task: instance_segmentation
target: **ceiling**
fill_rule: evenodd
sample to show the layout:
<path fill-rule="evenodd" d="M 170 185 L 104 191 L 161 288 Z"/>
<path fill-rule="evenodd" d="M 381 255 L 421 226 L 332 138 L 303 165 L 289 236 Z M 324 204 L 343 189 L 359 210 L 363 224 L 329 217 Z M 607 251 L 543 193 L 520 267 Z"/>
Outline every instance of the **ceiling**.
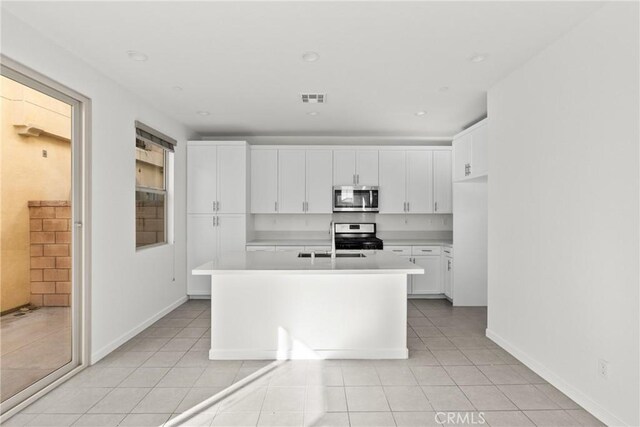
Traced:
<path fill-rule="evenodd" d="M 600 7 L 601 2 L 506 2 L 322 2 L 55 2 L 2 2 L 2 7 L 75 54 L 195 132 L 208 135 L 261 135 L 449 137 L 462 129 L 466 124 L 486 114 L 486 92 L 492 85 Z M 327 104 L 317 105 L 302 104 L 299 94 L 304 92 L 326 93 Z M 133 50 L 148 55 L 147 62 L 132 61 L 126 52 Z M 305 62 L 301 55 L 309 50 L 319 53 L 319 61 Z M 487 54 L 487 60 L 475 63 L 468 60 L 476 54 Z M 208 116 L 197 115 L 198 111 L 210 112 Z"/>

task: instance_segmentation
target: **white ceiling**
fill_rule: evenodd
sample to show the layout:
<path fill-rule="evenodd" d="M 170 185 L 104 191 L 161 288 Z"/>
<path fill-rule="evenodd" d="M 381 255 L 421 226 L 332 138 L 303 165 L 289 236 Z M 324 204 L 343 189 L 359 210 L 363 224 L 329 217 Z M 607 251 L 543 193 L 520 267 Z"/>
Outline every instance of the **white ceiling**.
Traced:
<path fill-rule="evenodd" d="M 602 3 L 586 2 L 249 2 L 3 2 L 1 6 L 160 109 L 202 135 L 226 135 L 450 136 L 460 131 L 463 126 L 486 113 L 486 89 L 600 7 Z M 314 106 L 300 103 L 300 92 L 326 92 L 327 104 Z M 150 58 L 145 62 L 131 61 L 125 53 L 130 50 L 142 51 Z M 319 52 L 320 60 L 311 63 L 301 60 L 305 51 Z M 486 61 L 474 64 L 467 59 L 478 52 L 490 54 Z M 206 118 L 195 114 L 199 109 L 211 112 Z M 421 109 L 428 113 L 420 118 L 414 114 Z M 305 114 L 310 111 L 320 112 L 316 117 Z M 449 91 L 438 91 L 445 85 Z"/>

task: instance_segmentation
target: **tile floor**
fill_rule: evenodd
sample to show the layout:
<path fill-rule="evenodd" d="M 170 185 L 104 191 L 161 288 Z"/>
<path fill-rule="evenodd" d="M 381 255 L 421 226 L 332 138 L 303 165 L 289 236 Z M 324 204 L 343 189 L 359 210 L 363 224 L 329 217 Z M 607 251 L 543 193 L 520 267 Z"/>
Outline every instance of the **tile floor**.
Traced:
<path fill-rule="evenodd" d="M 414 300 L 409 302 L 408 337 L 411 357 L 407 360 L 351 360 L 274 362 L 264 361 L 211 361 L 207 359 L 209 318 L 208 301 L 195 300 L 184 304 L 95 365 L 87 369 L 9 420 L 6 426 L 270 426 L 419 426 L 478 424 L 483 418 L 489 426 L 589 426 L 602 424 L 572 401 L 483 336 L 486 323 L 486 308 L 455 308 L 442 300 Z M 248 376 L 256 379 L 217 401 L 213 396 Z"/>
<path fill-rule="evenodd" d="M 71 320 L 69 307 L 44 307 L 17 317 L 15 312 L 0 317 L 0 399 L 4 400 L 67 363 L 71 360 Z"/>

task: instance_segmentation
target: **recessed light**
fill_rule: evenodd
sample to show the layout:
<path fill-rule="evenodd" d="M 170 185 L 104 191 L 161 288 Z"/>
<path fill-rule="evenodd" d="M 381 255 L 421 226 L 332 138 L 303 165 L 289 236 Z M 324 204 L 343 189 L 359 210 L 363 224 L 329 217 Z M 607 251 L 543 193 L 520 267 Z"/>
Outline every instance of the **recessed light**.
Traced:
<path fill-rule="evenodd" d="M 316 111 L 311 111 L 306 113 L 308 114 L 306 115 L 313 116 L 317 116 L 319 113 Z"/>
<path fill-rule="evenodd" d="M 196 115 L 197 114 L 201 116 L 209 116 L 210 114 L 210 112 L 208 111 L 197 111 Z"/>
<path fill-rule="evenodd" d="M 414 114 L 417 116 L 422 116 L 426 115 L 426 112 L 424 111 L 419 111 Z"/>
<path fill-rule="evenodd" d="M 318 60 L 319 58 L 319 54 L 315 52 L 309 51 L 311 52 L 305 52 L 302 56 L 303 60 L 309 62 L 314 62 Z"/>
<path fill-rule="evenodd" d="M 179 92 L 183 91 L 183 88 L 179 86 L 174 86 L 172 89 L 177 92 Z"/>
<path fill-rule="evenodd" d="M 131 60 L 137 61 L 139 62 L 143 62 L 148 60 L 148 56 L 145 54 L 141 52 L 130 50 L 131 51 L 127 51 L 127 54 Z"/>
<path fill-rule="evenodd" d="M 471 62 L 474 63 L 478 63 L 484 61 L 488 58 L 489 55 L 487 54 L 476 54 L 469 58 L 470 63 Z"/>
<path fill-rule="evenodd" d="M 445 92 L 449 90 L 450 88 L 447 86 L 443 86 L 438 89 L 439 92 Z"/>

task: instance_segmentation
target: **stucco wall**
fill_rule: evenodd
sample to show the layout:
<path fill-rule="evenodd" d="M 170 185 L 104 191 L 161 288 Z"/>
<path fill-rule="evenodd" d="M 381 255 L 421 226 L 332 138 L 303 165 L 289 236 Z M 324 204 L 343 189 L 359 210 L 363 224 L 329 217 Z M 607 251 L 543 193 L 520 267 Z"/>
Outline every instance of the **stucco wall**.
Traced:
<path fill-rule="evenodd" d="M 71 187 L 70 170 L 71 153 L 69 141 L 71 126 L 69 105 L 1 76 L 0 89 L 1 142 L 0 171 L 1 212 L 0 216 L 1 238 L 1 262 L 0 266 L 1 296 L 0 312 L 30 303 L 30 291 L 29 200 L 69 200 Z M 31 125 L 48 133 L 37 136 L 23 136 L 18 133 L 22 128 L 17 125 Z M 43 157 L 43 150 L 47 150 L 47 158 Z"/>

